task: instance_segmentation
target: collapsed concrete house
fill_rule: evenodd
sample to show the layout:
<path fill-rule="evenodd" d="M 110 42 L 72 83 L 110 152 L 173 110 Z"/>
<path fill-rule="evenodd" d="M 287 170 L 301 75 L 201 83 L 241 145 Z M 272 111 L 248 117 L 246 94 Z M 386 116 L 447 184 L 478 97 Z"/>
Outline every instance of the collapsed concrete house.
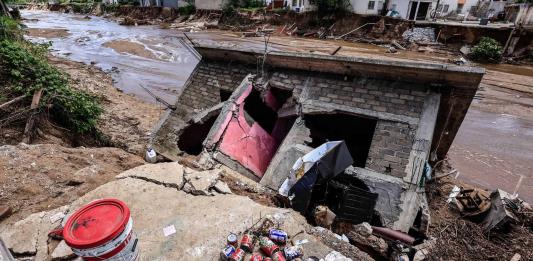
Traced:
<path fill-rule="evenodd" d="M 377 195 L 375 207 L 382 225 L 407 232 L 415 221 L 424 223 L 429 218 L 423 185 L 423 175 L 426 162 L 439 160 L 444 158 L 463 120 L 484 73 L 480 68 L 389 59 L 376 59 L 315 54 L 270 51 L 263 64 L 261 51 L 204 46 L 194 46 L 202 59 L 188 80 L 177 102 L 177 109 L 166 114 L 156 132 L 152 143 L 157 152 L 172 160 L 178 160 L 181 154 L 197 155 L 201 165 L 214 160 L 230 167 L 270 188 L 277 190 L 288 174 L 291 167 L 297 159 L 326 141 L 344 140 L 354 161 L 345 173 L 362 181 L 366 190 Z"/>

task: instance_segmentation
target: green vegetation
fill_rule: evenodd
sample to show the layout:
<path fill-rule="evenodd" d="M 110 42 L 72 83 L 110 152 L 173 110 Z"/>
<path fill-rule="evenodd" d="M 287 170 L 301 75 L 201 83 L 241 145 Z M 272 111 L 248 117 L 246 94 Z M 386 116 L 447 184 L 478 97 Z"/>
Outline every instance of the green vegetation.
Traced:
<path fill-rule="evenodd" d="M 242 11 L 249 11 L 253 12 L 264 9 L 265 8 L 264 3 L 264 1 L 258 0 L 231 0 L 224 6 L 223 10 L 223 14 L 226 16 L 231 16 L 236 14 L 236 9 L 238 9 Z"/>
<path fill-rule="evenodd" d="M 473 47 L 470 55 L 472 59 L 477 61 L 484 62 L 488 62 L 495 63 L 499 62 L 501 58 L 503 53 L 503 49 L 499 42 L 491 38 L 487 37 L 482 37 L 478 44 Z"/>
<path fill-rule="evenodd" d="M 183 7 L 179 7 L 178 10 L 179 14 L 182 15 L 190 15 L 195 13 L 196 9 L 193 3 L 189 5 Z"/>
<path fill-rule="evenodd" d="M 0 35 L 0 84 L 3 93 L 13 97 L 23 95 L 30 97 L 38 90 L 44 90 L 39 105 L 40 112 L 47 109 L 56 120 L 76 133 L 85 133 L 93 131 L 102 110 L 96 98 L 83 91 L 74 89 L 69 86 L 67 76 L 48 63 L 47 59 L 49 44 L 32 44 L 20 38 L 20 27 L 13 28 L 14 21 L 6 17 L 0 17 L 1 22 L 9 27 L 2 26 L 0 30 L 5 33 Z"/>

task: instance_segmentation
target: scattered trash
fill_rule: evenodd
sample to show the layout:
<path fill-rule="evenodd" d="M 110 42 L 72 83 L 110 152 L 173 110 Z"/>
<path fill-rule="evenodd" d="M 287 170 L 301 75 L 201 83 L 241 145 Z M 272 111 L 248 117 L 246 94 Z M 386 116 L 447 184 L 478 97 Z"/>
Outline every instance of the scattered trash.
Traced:
<path fill-rule="evenodd" d="M 290 171 L 289 176 L 280 187 L 279 192 L 282 196 L 290 197 L 293 209 L 302 213 L 306 213 L 311 194 L 312 188 L 318 180 L 328 180 L 343 172 L 346 168 L 352 164 L 353 160 L 344 141 L 332 141 L 323 144 L 297 160 Z"/>
<path fill-rule="evenodd" d="M 145 156 L 145 160 L 150 163 L 156 163 L 157 161 L 157 155 L 154 149 L 150 148 L 149 147 L 146 151 Z"/>
<path fill-rule="evenodd" d="M 458 186 L 454 186 L 449 196 L 448 195 L 447 203 L 451 203 L 451 202 L 455 201 L 456 196 L 459 194 L 461 190 Z"/>
<path fill-rule="evenodd" d="M 464 216 L 471 216 L 471 217 L 479 215 L 489 210 L 491 206 L 491 204 L 488 198 L 482 194 L 481 194 L 479 190 L 473 189 L 462 189 L 456 197 L 454 202 L 460 213 Z"/>
<path fill-rule="evenodd" d="M 485 218 L 482 223 L 484 230 L 488 232 L 496 228 L 502 228 L 509 224 L 519 222 L 519 218 L 514 213 L 520 211 L 521 207 L 521 200 L 515 195 L 511 195 L 503 190 L 497 189 L 499 190 L 492 192 L 490 196 L 491 202 L 491 207 L 489 212 Z"/>
<path fill-rule="evenodd" d="M 232 233 L 228 235 L 228 239 L 225 247 L 221 249 L 220 256 L 222 260 L 237 261 L 242 261 L 246 255 L 246 260 L 258 260 L 262 261 L 267 260 L 277 261 L 292 260 L 298 260 L 298 258 L 303 257 L 304 251 L 303 245 L 309 241 L 306 239 L 298 240 L 292 243 L 287 232 L 275 227 L 276 222 L 268 218 L 260 220 L 249 229 L 242 234 L 239 244 L 235 244 L 237 235 Z"/>
<path fill-rule="evenodd" d="M 163 229 L 163 233 L 165 237 L 167 237 L 171 235 L 176 233 L 176 230 L 174 225 L 169 225 L 171 226 L 168 226 L 164 228 Z"/>

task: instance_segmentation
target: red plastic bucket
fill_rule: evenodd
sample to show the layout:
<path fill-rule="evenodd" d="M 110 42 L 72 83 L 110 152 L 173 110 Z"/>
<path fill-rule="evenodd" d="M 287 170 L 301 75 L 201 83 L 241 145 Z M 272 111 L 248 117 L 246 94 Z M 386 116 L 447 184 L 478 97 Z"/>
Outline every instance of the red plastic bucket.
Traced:
<path fill-rule="evenodd" d="M 124 202 L 116 199 L 103 199 L 94 201 L 83 207 L 70 216 L 63 230 L 63 236 L 66 244 L 70 246 L 74 253 L 87 261 L 99 260 L 122 261 L 136 261 L 139 255 L 139 250 L 137 244 L 137 239 L 133 231 L 133 221 L 130 214 L 130 210 Z"/>

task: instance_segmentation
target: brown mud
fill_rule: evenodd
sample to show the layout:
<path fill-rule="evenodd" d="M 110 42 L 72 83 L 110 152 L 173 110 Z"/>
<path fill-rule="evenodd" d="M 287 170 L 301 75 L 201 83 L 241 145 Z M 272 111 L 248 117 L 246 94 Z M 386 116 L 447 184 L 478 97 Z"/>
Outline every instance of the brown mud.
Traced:
<path fill-rule="evenodd" d="M 20 144 L 15 146 L 9 145 L 0 146 L 0 201 L 2 205 L 11 207 L 13 213 L 11 219 L 18 220 L 29 214 L 46 210 L 50 210 L 74 201 L 79 197 L 101 185 L 113 180 L 116 174 L 145 163 L 141 157 L 126 152 L 117 148 L 87 148 L 83 147 L 69 148 L 54 144 L 40 144 L 34 145 Z"/>
<path fill-rule="evenodd" d="M 70 35 L 69 31 L 66 29 L 45 28 L 28 28 L 27 30 L 26 28 L 27 35 L 31 36 L 32 37 L 38 37 L 45 38 L 49 39 L 66 37 Z"/>
<path fill-rule="evenodd" d="M 144 45 L 137 43 L 129 41 L 123 40 L 115 40 L 106 43 L 105 42 L 103 46 L 110 48 L 116 51 L 116 52 L 129 54 L 150 59 L 158 59 L 153 53 L 145 48 Z"/>

